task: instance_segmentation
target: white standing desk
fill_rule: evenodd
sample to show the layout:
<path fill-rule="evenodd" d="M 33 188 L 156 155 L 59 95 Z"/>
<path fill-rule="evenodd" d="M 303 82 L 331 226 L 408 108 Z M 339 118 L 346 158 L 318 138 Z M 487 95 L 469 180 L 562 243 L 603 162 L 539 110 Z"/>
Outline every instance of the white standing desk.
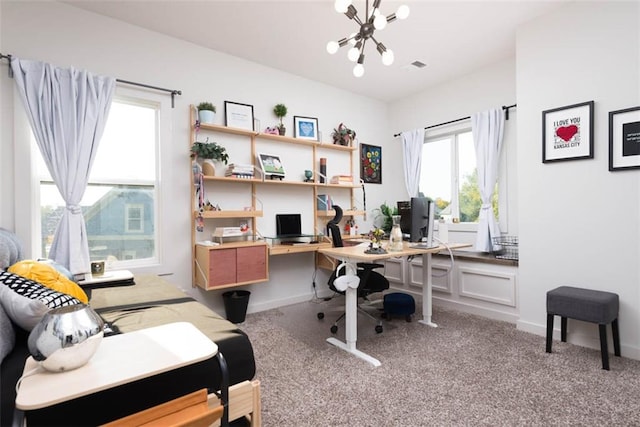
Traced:
<path fill-rule="evenodd" d="M 217 354 L 218 346 L 189 322 L 177 322 L 104 338 L 93 357 L 83 366 L 74 370 L 62 372 L 49 372 L 42 368 L 34 374 L 25 377 L 21 383 L 16 396 L 16 408 L 22 411 L 40 409 L 165 372 L 209 359 Z M 30 356 L 26 361 L 24 372 L 26 373 L 38 367 L 38 363 Z"/>
<path fill-rule="evenodd" d="M 355 265 L 359 262 L 373 262 L 391 258 L 421 255 L 423 268 L 422 311 L 423 319 L 418 322 L 434 327 L 438 327 L 432 320 L 432 281 L 431 254 L 446 250 L 446 246 L 440 245 L 430 249 L 418 248 L 413 248 L 411 243 L 403 242 L 403 251 L 389 251 L 385 254 L 365 254 L 366 245 L 349 246 L 318 249 L 319 253 L 335 258 L 343 262 L 351 264 L 355 272 Z M 381 366 L 380 361 L 369 355 L 356 349 L 357 335 L 357 289 L 347 288 L 345 295 L 345 343 L 333 337 L 326 338 L 328 342 L 376 366 Z M 454 249 L 471 246 L 470 244 L 455 244 L 448 244 L 449 248 Z"/>

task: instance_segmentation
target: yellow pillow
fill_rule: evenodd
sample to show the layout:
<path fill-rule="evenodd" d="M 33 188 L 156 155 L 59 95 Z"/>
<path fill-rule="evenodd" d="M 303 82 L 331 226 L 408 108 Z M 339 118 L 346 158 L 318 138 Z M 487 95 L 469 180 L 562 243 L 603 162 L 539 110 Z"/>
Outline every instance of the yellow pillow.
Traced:
<path fill-rule="evenodd" d="M 14 263 L 7 271 L 37 282 L 49 288 L 74 297 L 86 304 L 88 303 L 88 297 L 82 288 L 62 274 L 51 265 L 33 260 L 25 260 Z"/>

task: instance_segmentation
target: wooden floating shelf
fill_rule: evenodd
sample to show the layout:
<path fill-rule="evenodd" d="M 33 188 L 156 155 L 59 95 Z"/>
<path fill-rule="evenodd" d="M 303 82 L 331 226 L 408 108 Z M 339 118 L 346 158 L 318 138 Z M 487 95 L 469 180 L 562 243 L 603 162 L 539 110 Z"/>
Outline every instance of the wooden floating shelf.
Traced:
<path fill-rule="evenodd" d="M 334 217 L 335 215 L 335 210 L 331 209 L 332 210 L 317 210 L 316 212 L 316 216 L 321 217 Z M 344 216 L 363 216 L 367 213 L 363 210 L 344 210 L 343 213 Z"/>
<path fill-rule="evenodd" d="M 202 178 L 206 181 L 219 181 L 233 183 L 258 184 L 292 185 L 303 186 L 314 186 L 320 188 L 343 188 L 347 189 L 360 188 L 361 184 L 333 184 L 313 182 L 296 181 L 272 179 L 265 179 L 265 180 L 254 178 L 247 179 L 243 178 L 239 178 L 219 176 L 205 176 Z"/>
<path fill-rule="evenodd" d="M 253 136 L 258 135 L 256 131 L 238 128 L 229 127 L 220 125 L 201 123 L 199 127 L 203 130 L 215 131 L 245 136 Z"/>
<path fill-rule="evenodd" d="M 222 210 L 220 211 L 205 211 L 201 214 L 203 218 L 248 218 L 263 217 L 263 211 L 253 210 L 255 211 L 235 210 Z M 194 214 L 194 218 L 197 218 L 199 216 L 199 212 L 195 211 Z"/>

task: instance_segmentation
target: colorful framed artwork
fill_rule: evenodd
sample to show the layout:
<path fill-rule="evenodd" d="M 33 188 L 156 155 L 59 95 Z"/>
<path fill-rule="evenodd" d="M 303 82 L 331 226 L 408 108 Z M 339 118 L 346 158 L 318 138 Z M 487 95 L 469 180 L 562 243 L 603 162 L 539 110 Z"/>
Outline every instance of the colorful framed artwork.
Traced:
<path fill-rule="evenodd" d="M 593 138 L 594 123 L 593 116 L 594 100 L 564 107 L 543 111 L 543 163 L 582 159 L 590 159 L 594 157 L 593 149 L 594 145 Z"/>
<path fill-rule="evenodd" d="M 258 153 L 258 159 L 265 176 L 274 177 L 285 177 L 285 171 L 279 156 L 268 154 Z"/>
<path fill-rule="evenodd" d="M 640 106 L 626 109 L 609 112 L 609 171 L 615 171 L 635 169 L 640 168 Z"/>
<path fill-rule="evenodd" d="M 229 101 L 224 101 L 225 111 L 225 126 L 254 131 L 254 122 L 253 107 L 252 105 L 233 102 Z"/>
<path fill-rule="evenodd" d="M 318 119 L 316 118 L 298 116 L 294 116 L 294 135 L 296 138 L 312 140 L 318 141 Z"/>
<path fill-rule="evenodd" d="M 360 144 L 360 178 L 364 183 L 377 184 L 382 184 L 382 157 L 381 148 L 382 147 L 364 144 Z"/>

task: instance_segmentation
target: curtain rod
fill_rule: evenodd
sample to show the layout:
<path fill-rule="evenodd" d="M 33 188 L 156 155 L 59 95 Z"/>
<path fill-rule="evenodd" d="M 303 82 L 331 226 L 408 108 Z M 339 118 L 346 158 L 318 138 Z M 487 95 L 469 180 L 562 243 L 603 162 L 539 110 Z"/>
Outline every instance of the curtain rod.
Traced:
<path fill-rule="evenodd" d="M 427 126 L 424 128 L 425 130 L 433 128 L 450 124 L 466 120 L 471 119 L 471 116 L 467 116 L 469 117 L 465 117 L 445 122 L 433 125 Z M 512 104 L 514 105 L 506 106 L 502 106 L 502 109 L 505 110 L 505 119 L 509 121 L 509 109 L 514 108 L 518 105 L 516 104 Z M 394 134 L 394 137 L 397 137 L 401 135 L 401 133 L 396 133 L 398 134 Z"/>
<path fill-rule="evenodd" d="M 124 84 L 132 85 L 146 88 L 161 91 L 166 92 L 171 94 L 171 100 L 172 108 L 175 108 L 175 95 L 182 95 L 182 90 L 176 90 L 163 88 L 135 82 L 120 79 L 116 79 L 116 83 L 117 82 Z M 12 54 L 5 55 L 0 52 L 0 60 L 4 59 L 8 59 L 9 63 L 12 59 Z M 11 66 L 9 66 L 9 77 L 13 77 L 13 74 Z"/>

